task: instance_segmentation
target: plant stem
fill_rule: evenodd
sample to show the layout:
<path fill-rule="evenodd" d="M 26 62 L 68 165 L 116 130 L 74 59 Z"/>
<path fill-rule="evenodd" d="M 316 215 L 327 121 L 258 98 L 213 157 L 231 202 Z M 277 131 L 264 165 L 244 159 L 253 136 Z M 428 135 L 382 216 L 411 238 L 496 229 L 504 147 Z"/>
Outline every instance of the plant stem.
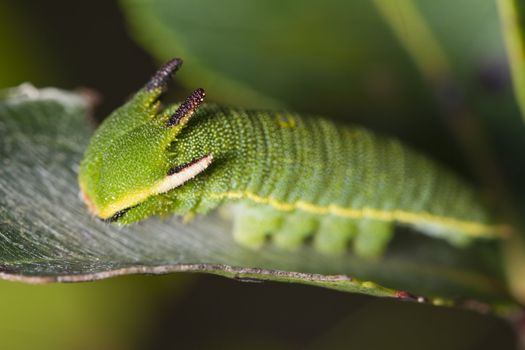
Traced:
<path fill-rule="evenodd" d="M 517 0 L 497 0 L 502 26 L 502 30 L 506 45 L 509 63 L 512 74 L 512 78 L 515 96 L 518 104 L 521 110 L 522 116 L 525 120 L 525 35 L 524 31 L 525 25 L 524 21 L 525 9 L 525 2 Z"/>
<path fill-rule="evenodd" d="M 431 89 L 435 97 L 443 119 L 459 143 L 473 173 L 477 175 L 483 186 L 489 191 L 489 195 L 494 202 L 499 204 L 503 214 L 509 213 L 510 193 L 506 187 L 505 182 L 490 146 L 490 142 L 474 114 L 463 97 L 460 85 L 454 77 L 451 63 L 444 49 L 426 22 L 424 17 L 415 5 L 413 0 L 373 0 L 377 9 L 414 62 L 417 68 Z"/>

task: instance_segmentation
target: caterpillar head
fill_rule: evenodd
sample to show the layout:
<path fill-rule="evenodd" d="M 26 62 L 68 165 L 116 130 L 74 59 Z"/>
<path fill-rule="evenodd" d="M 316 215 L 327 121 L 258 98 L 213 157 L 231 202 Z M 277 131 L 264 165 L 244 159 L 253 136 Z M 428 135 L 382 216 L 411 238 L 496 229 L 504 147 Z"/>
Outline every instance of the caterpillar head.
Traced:
<path fill-rule="evenodd" d="M 174 164 L 168 148 L 194 113 L 196 109 L 203 101 L 205 93 L 203 89 L 196 89 L 182 104 L 172 105 L 161 111 L 159 98 L 166 89 L 170 76 L 180 68 L 182 61 L 176 58 L 168 62 L 158 70 L 151 80 L 124 105 L 112 113 L 99 127 L 92 138 L 80 165 L 79 174 L 79 183 L 82 197 L 91 213 L 102 220 L 119 222 L 131 210 L 136 211 L 136 216 L 143 215 L 136 209 L 149 201 L 151 210 L 159 211 L 162 206 L 162 195 L 190 180 L 208 167 L 212 160 L 212 154 L 184 155 L 192 161 L 182 164 Z M 151 208 L 151 197 L 159 197 L 154 202 L 157 208 Z"/>

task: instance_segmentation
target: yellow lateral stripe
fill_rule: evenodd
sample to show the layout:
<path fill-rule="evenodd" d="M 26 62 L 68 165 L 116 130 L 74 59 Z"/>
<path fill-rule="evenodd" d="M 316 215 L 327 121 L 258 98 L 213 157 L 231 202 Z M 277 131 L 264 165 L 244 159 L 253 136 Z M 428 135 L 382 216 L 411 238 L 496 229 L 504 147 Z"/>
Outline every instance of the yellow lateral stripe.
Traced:
<path fill-rule="evenodd" d="M 420 224 L 431 223 L 445 226 L 459 230 L 468 236 L 492 238 L 499 237 L 508 237 L 510 229 L 506 226 L 488 225 L 471 221 L 460 220 L 448 217 L 440 216 L 427 213 L 420 213 L 397 210 L 389 211 L 365 207 L 360 209 L 348 208 L 341 207 L 334 205 L 320 206 L 304 201 L 298 201 L 294 203 L 289 203 L 277 200 L 271 197 L 263 197 L 250 192 L 224 192 L 222 193 L 211 193 L 210 196 L 216 199 L 247 199 L 259 204 L 264 204 L 269 205 L 280 211 L 289 211 L 297 209 L 310 213 L 320 215 L 331 214 L 340 217 L 355 219 L 361 219 L 365 218 L 386 221 L 394 221 L 406 224 Z"/>

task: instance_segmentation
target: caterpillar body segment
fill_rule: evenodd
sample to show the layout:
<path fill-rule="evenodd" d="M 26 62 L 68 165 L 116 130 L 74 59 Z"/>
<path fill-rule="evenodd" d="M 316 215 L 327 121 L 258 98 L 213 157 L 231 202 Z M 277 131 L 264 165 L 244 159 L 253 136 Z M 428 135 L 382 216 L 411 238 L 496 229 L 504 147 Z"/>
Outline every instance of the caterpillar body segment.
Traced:
<path fill-rule="evenodd" d="M 488 212 L 475 191 L 451 172 L 394 139 L 380 136 L 359 127 L 342 127 L 322 118 L 301 116 L 293 113 L 253 111 L 203 104 L 204 90 L 197 88 L 185 102 L 161 110 L 157 100 L 165 88 L 167 77 L 180 66 L 181 60 L 168 62 L 134 98 L 113 113 L 100 127 L 92 139 L 80 167 L 79 182 L 84 200 L 93 214 L 102 219 L 122 224 L 132 223 L 154 215 L 178 214 L 188 218 L 196 214 L 205 213 L 221 205 L 232 205 L 235 237 L 238 242 L 251 247 L 259 247 L 269 240 L 286 249 L 294 249 L 310 239 L 318 250 L 328 253 L 342 253 L 351 245 L 356 253 L 363 256 L 377 256 L 382 253 L 393 234 L 395 224 L 408 225 L 423 233 L 445 239 L 455 244 L 462 244 L 476 238 L 499 238 L 503 232 L 493 224 Z"/>

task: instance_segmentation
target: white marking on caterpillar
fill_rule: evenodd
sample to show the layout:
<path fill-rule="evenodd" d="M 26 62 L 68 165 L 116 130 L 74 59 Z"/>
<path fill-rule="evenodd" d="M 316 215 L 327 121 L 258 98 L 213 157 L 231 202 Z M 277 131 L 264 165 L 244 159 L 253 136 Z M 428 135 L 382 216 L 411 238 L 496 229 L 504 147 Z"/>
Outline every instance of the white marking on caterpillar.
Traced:
<path fill-rule="evenodd" d="M 211 163 L 213 159 L 213 155 L 209 154 L 186 165 L 180 168 L 176 168 L 170 171 L 169 175 L 165 178 L 156 184 L 152 189 L 152 193 L 161 194 L 169 191 L 183 184 L 205 170 Z"/>

